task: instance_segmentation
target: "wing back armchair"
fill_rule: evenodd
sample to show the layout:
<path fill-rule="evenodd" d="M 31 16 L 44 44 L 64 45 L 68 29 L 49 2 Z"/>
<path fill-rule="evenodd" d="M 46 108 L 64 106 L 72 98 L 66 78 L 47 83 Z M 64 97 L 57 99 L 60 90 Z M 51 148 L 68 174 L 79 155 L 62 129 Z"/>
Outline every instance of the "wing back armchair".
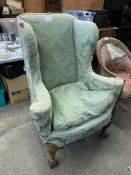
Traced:
<path fill-rule="evenodd" d="M 62 147 L 67 144 L 81 139 L 103 128 L 105 129 L 111 119 L 113 108 L 123 87 L 123 81 L 119 79 L 102 77 L 94 73 L 92 69 L 91 62 L 98 38 L 98 30 L 95 24 L 91 22 L 84 22 L 77 20 L 70 15 L 64 14 L 25 14 L 17 17 L 19 31 L 27 73 L 31 97 L 31 106 L 30 108 L 34 122 L 43 143 L 48 144 L 48 150 L 51 156 L 49 162 L 49 166 L 52 168 L 56 166 L 57 162 L 55 158 L 55 154 L 58 148 Z"/>

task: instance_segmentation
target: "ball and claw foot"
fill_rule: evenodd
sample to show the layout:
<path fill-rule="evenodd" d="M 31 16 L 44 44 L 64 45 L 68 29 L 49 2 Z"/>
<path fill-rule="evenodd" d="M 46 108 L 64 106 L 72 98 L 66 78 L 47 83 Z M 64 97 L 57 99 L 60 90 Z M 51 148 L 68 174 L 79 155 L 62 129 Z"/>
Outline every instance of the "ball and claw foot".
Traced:
<path fill-rule="evenodd" d="M 107 129 L 111 126 L 112 122 L 112 120 L 110 120 L 110 121 L 107 125 L 103 127 L 100 135 L 102 138 L 106 139 L 109 135 L 107 131 Z"/>
<path fill-rule="evenodd" d="M 56 160 L 49 160 L 48 163 L 49 167 L 52 169 L 57 167 L 58 165 L 58 161 Z"/>
<path fill-rule="evenodd" d="M 48 162 L 49 167 L 52 169 L 58 166 L 58 162 L 55 157 L 56 152 L 58 149 L 59 148 L 55 145 L 53 144 L 49 144 L 47 145 L 48 147 L 48 151 L 50 155 L 51 158 L 50 159 Z"/>
<path fill-rule="evenodd" d="M 104 139 L 108 138 L 109 136 L 110 135 L 106 132 L 102 132 L 100 136 Z"/>

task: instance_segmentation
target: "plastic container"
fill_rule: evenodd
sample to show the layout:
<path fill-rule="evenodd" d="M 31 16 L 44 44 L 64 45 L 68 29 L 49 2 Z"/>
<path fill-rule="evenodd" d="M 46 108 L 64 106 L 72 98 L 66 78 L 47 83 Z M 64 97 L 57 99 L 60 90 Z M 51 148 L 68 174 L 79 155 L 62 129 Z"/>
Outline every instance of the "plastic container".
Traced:
<path fill-rule="evenodd" d="M 0 76 L 0 107 L 5 106 L 7 103 L 6 95 L 6 91 L 2 80 Z"/>
<path fill-rule="evenodd" d="M 95 12 L 85 11 L 81 11 L 81 15 L 79 16 L 79 20 L 86 21 L 92 21 L 93 22 L 95 14 L 97 14 Z"/>
<path fill-rule="evenodd" d="M 94 17 L 96 13 L 94 12 L 87 11 L 77 10 L 65 10 L 64 13 L 67 13 L 72 15 L 78 19 L 82 21 L 93 21 Z"/>

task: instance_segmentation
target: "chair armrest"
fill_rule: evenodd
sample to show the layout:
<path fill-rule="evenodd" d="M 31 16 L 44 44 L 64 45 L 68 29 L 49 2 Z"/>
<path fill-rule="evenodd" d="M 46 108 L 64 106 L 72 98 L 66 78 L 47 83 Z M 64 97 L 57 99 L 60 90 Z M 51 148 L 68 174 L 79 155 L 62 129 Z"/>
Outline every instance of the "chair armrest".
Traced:
<path fill-rule="evenodd" d="M 40 84 L 36 85 L 35 89 L 36 93 L 36 101 L 32 103 L 31 107 L 30 105 L 30 110 L 32 113 L 33 119 L 35 123 L 35 125 L 44 144 L 45 143 L 46 143 L 47 138 L 51 133 L 51 129 L 52 113 L 52 107 L 50 95 L 48 91 L 42 82 Z"/>
<path fill-rule="evenodd" d="M 109 78 L 101 76 L 92 71 L 93 72 L 88 72 L 88 83 L 86 83 L 90 90 L 95 90 L 100 91 L 102 90 L 107 91 L 111 91 L 113 93 L 114 97 L 118 98 L 122 90 L 124 85 L 124 81 L 122 79 L 118 78 L 112 78 L 114 77 Z"/>
<path fill-rule="evenodd" d="M 41 113 L 50 111 L 51 107 L 51 100 L 50 95 L 47 89 L 42 82 L 41 83 L 35 86 L 36 96 L 36 101 L 33 103 L 32 104 L 30 108 L 31 112 L 37 113 L 39 114 Z"/>

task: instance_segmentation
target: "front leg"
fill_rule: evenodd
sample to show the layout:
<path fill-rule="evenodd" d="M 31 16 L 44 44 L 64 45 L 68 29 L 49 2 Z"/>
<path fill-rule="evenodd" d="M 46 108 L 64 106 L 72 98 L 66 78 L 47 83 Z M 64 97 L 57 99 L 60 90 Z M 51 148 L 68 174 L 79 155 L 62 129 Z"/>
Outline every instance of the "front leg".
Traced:
<path fill-rule="evenodd" d="M 48 144 L 47 147 L 48 147 L 48 151 L 51 157 L 51 158 L 48 162 L 49 167 L 53 169 L 54 168 L 58 166 L 58 162 L 55 157 L 56 151 L 59 149 L 56 145 L 52 144 Z"/>
<path fill-rule="evenodd" d="M 114 107 L 112 113 L 112 117 L 108 124 L 102 128 L 102 130 L 100 136 L 104 138 L 106 138 L 110 135 L 107 133 L 107 129 L 111 126 L 113 122 L 113 118 L 118 107 L 118 102 L 117 102 Z"/>
<path fill-rule="evenodd" d="M 108 124 L 102 128 L 101 134 L 100 134 L 102 138 L 106 138 L 110 135 L 107 133 L 107 129 L 111 126 L 112 122 L 112 120 L 110 120 Z"/>

